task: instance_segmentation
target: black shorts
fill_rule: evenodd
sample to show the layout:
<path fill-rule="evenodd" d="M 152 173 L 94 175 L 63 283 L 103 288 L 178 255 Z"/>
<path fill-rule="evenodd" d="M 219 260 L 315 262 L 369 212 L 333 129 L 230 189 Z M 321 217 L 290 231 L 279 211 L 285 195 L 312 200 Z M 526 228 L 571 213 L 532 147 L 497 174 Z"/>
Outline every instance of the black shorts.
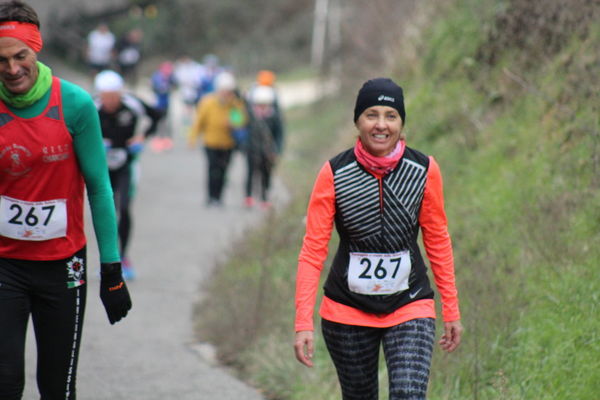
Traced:
<path fill-rule="evenodd" d="M 0 258 L 0 400 L 16 400 L 21 399 L 24 387 L 24 357 L 27 326 L 30 315 L 33 322 L 38 354 L 37 376 L 38 388 L 43 399 L 75 399 L 75 387 L 77 363 L 85 308 L 87 287 L 86 280 L 86 252 L 85 247 L 67 259 L 52 261 L 34 261 Z"/>

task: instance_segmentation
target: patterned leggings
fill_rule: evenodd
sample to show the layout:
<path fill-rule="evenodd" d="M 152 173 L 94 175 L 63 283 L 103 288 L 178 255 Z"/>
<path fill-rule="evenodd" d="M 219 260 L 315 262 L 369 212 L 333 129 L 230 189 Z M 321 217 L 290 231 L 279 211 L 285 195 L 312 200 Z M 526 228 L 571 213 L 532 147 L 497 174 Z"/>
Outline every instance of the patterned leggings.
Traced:
<path fill-rule="evenodd" d="M 376 328 L 341 324 L 322 319 L 322 330 L 326 345 L 336 368 L 341 387 L 343 400 L 378 400 L 378 364 L 380 344 L 382 344 L 389 374 L 389 400 L 421 400 L 426 399 L 427 387 L 435 333 L 435 324 L 432 318 L 414 319 L 389 328 Z"/>

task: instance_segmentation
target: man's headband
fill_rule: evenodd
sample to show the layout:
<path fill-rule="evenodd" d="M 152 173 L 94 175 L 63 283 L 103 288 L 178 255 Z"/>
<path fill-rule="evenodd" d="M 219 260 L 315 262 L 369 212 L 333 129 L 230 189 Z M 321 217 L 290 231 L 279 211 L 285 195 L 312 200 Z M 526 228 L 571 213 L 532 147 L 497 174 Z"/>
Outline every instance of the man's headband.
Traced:
<path fill-rule="evenodd" d="M 0 23 L 0 37 L 10 37 L 15 38 L 23 42 L 37 53 L 42 49 L 43 43 L 39 29 L 35 24 L 16 21 L 6 21 Z"/>

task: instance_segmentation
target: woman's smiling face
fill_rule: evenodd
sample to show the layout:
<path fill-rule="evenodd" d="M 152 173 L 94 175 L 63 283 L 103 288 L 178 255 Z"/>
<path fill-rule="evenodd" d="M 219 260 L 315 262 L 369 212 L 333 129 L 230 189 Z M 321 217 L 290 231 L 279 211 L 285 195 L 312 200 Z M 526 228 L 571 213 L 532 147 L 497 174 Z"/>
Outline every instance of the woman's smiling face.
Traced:
<path fill-rule="evenodd" d="M 360 139 L 364 148 L 370 153 L 375 156 L 382 157 L 391 153 L 400 139 L 403 126 L 402 120 L 397 110 L 388 106 L 372 106 L 363 111 L 356 122 L 356 126 L 359 131 Z"/>

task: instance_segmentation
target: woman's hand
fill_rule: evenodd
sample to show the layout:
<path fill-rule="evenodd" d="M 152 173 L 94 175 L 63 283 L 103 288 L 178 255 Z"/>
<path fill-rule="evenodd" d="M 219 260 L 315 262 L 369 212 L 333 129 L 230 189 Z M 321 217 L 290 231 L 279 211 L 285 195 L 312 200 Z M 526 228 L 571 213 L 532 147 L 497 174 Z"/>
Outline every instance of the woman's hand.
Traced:
<path fill-rule="evenodd" d="M 308 367 L 312 367 L 313 365 L 312 359 L 314 352 L 314 342 L 313 331 L 300 331 L 296 333 L 294 347 L 297 360 Z"/>
<path fill-rule="evenodd" d="M 444 333 L 442 337 L 439 342 L 440 347 L 449 353 L 453 351 L 459 346 L 463 329 L 461 322 L 458 319 L 457 321 L 445 322 L 444 325 Z"/>

